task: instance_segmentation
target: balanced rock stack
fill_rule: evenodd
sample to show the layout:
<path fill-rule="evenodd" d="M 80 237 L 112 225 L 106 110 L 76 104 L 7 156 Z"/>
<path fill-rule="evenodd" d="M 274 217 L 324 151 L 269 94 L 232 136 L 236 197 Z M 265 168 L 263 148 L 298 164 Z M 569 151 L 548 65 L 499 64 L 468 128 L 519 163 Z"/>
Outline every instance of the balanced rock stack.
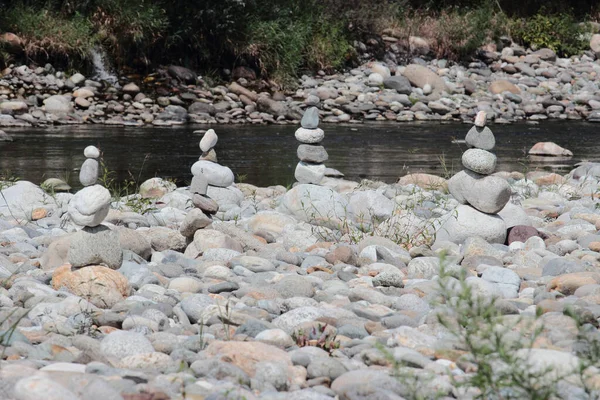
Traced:
<path fill-rule="evenodd" d="M 325 175 L 326 168 L 323 163 L 328 160 L 328 154 L 324 147 L 320 145 L 324 137 L 324 131 L 318 127 L 319 121 L 318 109 L 315 107 L 311 107 L 305 113 L 301 121 L 301 127 L 295 132 L 295 136 L 298 141 L 302 143 L 297 150 L 297 155 L 300 160 L 295 171 L 295 177 L 298 182 L 302 184 L 319 184 Z"/>
<path fill-rule="evenodd" d="M 479 236 L 491 243 L 504 243 L 506 236 L 506 226 L 503 219 L 497 215 L 506 205 L 509 201 L 511 196 L 511 188 L 506 180 L 496 176 L 491 176 L 496 167 L 496 156 L 490 152 L 495 146 L 495 139 L 491 130 L 485 126 L 486 116 L 482 110 L 477 116 L 475 124 L 468 133 L 466 137 L 466 143 L 469 149 L 463 153 L 462 162 L 465 169 L 453 176 L 448 182 L 448 190 L 461 205 L 456 209 L 456 213 L 444 222 L 438 234 L 437 240 L 449 240 L 457 243 L 461 243 L 470 236 Z"/>
<path fill-rule="evenodd" d="M 109 308 L 126 297 L 130 291 L 127 280 L 124 276 L 115 270 L 121 267 L 123 255 L 118 233 L 101 224 L 109 212 L 111 197 L 110 192 L 105 188 L 97 183 L 99 167 L 97 159 L 101 154 L 95 146 L 87 146 L 83 152 L 87 159 L 83 164 L 80 173 L 80 182 L 85 187 L 74 195 L 68 205 L 68 213 L 72 221 L 83 228 L 71 236 L 67 258 L 68 263 L 56 269 L 53 274 L 52 284 L 55 289 L 65 289 L 72 293 L 85 298 L 98 307 Z"/>
<path fill-rule="evenodd" d="M 180 228 L 181 234 L 186 237 L 191 238 L 198 229 L 202 229 L 212 223 L 212 215 L 216 214 L 219 208 L 219 204 L 207 195 L 209 186 L 224 187 L 232 186 L 234 179 L 233 172 L 228 168 L 218 164 L 214 148 L 217 144 L 218 138 L 214 130 L 210 129 L 204 135 L 200 142 L 200 147 L 202 154 L 199 161 L 194 164 L 191 169 L 193 176 L 190 188 L 192 195 L 192 202 L 195 208 L 189 211 Z"/>

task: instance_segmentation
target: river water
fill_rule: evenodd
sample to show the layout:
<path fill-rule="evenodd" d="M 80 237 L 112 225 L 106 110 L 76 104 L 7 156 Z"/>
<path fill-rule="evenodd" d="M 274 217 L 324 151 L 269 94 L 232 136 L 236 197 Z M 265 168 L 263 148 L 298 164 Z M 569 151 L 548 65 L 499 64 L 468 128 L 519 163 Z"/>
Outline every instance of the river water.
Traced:
<path fill-rule="evenodd" d="M 140 128 L 85 125 L 39 128 L 7 129 L 6 132 L 14 138 L 14 142 L 0 142 L 0 171 L 38 184 L 51 177 L 66 178 L 72 186 L 78 187 L 78 171 L 84 159 L 83 150 L 87 145 L 96 145 L 102 150 L 105 164 L 114 172 L 117 180 L 131 179 L 142 180 L 155 176 L 173 179 L 181 185 L 191 182 L 190 166 L 198 159 L 201 133 L 193 134 L 194 130 L 211 128 L 206 126 L 154 127 Z M 321 125 L 326 134 L 324 145 L 330 157 L 326 165 L 344 173 L 347 179 L 358 180 L 365 178 L 393 182 L 409 172 L 425 172 L 443 176 L 461 170 L 460 158 L 466 144 L 454 141 L 463 139 L 471 126 L 460 124 L 419 123 L 410 124 L 372 123 L 362 125 Z M 520 171 L 524 172 L 538 169 L 565 173 L 576 163 L 584 160 L 600 162 L 600 144 L 597 125 L 583 122 L 566 121 L 531 124 L 491 125 L 497 145 L 494 151 L 498 157 L 498 170 Z M 297 162 L 296 151 L 298 144 L 294 137 L 295 126 L 262 126 L 231 125 L 213 127 L 220 137 L 216 149 L 219 163 L 230 167 L 236 175 L 236 181 L 242 180 L 259 186 L 288 185 L 294 181 L 294 169 Z M 564 159 L 527 157 L 527 150 L 538 141 L 552 141 L 573 151 L 575 157 Z"/>

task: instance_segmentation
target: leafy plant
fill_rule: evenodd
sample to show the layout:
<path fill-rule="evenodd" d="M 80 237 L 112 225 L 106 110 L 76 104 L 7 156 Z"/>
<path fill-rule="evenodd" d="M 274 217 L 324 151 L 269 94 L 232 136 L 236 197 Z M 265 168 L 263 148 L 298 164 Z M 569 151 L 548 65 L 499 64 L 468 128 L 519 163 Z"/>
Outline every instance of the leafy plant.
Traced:
<path fill-rule="evenodd" d="M 556 52 L 559 56 L 567 57 L 579 54 L 587 48 L 588 44 L 585 38 L 585 34 L 589 32 L 589 28 L 585 25 L 579 25 L 571 13 L 552 14 L 543 9 L 539 13 L 532 17 L 527 19 L 520 19 L 513 21 L 511 28 L 513 39 L 525 45 L 536 49 L 545 48 L 549 48 Z"/>
<path fill-rule="evenodd" d="M 322 325 L 317 323 L 317 326 L 313 327 L 308 333 L 303 330 L 298 330 L 292 334 L 292 338 L 299 347 L 312 346 L 318 347 L 330 353 L 339 348 L 340 344 L 336 339 L 336 334 L 326 330 L 327 324 Z"/>

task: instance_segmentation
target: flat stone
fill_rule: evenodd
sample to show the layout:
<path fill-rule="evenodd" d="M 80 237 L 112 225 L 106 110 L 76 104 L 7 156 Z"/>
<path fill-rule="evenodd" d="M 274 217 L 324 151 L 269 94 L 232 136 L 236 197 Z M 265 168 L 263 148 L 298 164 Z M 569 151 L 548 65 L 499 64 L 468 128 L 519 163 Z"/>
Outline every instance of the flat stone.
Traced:
<path fill-rule="evenodd" d="M 206 215 L 198 208 L 193 208 L 195 209 L 190 210 L 181 224 L 180 229 L 181 234 L 186 237 L 191 238 L 198 229 L 202 229 L 206 227 L 212 223 L 212 218 Z"/>
<path fill-rule="evenodd" d="M 551 156 L 573 156 L 573 153 L 569 150 L 562 147 L 552 142 L 538 142 L 529 150 L 528 154 L 532 155 Z"/>
<path fill-rule="evenodd" d="M 328 154 L 323 146 L 301 144 L 303 145 L 298 146 L 297 153 L 298 158 L 303 162 L 314 163 L 323 163 L 328 160 Z"/>
<path fill-rule="evenodd" d="M 317 107 L 309 107 L 305 112 L 301 120 L 301 127 L 307 129 L 317 129 L 319 122 L 319 115 Z"/>
<path fill-rule="evenodd" d="M 317 144 L 321 142 L 324 138 L 324 132 L 321 128 L 311 129 L 307 129 L 302 127 L 297 129 L 295 133 L 295 138 L 300 142 L 306 144 Z"/>
<path fill-rule="evenodd" d="M 474 125 L 468 132 L 465 139 L 466 143 L 469 147 L 490 151 L 495 147 L 495 138 L 491 130 L 487 127 L 480 128 Z"/>
<path fill-rule="evenodd" d="M 219 204 L 212 199 L 206 196 L 199 194 L 194 193 L 192 196 L 192 201 L 193 205 L 204 212 L 208 214 L 213 215 L 217 213 L 219 209 Z"/>
<path fill-rule="evenodd" d="M 464 152 L 462 158 L 462 163 L 464 167 L 470 170 L 479 174 L 486 175 L 493 173 L 496 167 L 496 156 L 488 151 L 475 148 L 471 148 Z"/>
<path fill-rule="evenodd" d="M 220 187 L 226 187 L 231 186 L 234 182 L 234 173 L 227 167 L 219 165 L 219 164 L 204 160 L 200 160 L 193 164 L 192 169 L 192 173 L 194 176 L 205 175 L 209 185 Z"/>

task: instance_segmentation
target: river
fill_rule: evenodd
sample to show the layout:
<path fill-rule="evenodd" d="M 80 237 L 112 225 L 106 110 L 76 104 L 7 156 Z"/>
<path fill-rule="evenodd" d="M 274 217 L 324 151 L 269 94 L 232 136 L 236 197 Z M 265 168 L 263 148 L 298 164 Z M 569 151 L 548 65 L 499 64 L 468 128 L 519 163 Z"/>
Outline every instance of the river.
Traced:
<path fill-rule="evenodd" d="M 11 142 L 0 142 L 0 171 L 38 184 L 51 177 L 66 178 L 73 187 L 80 186 L 77 180 L 78 171 L 84 159 L 83 150 L 87 145 L 96 145 L 101 149 L 106 166 L 113 171 L 117 180 L 134 179 L 139 181 L 155 176 L 173 179 L 181 185 L 190 183 L 191 177 L 190 167 L 197 160 L 200 151 L 198 145 L 202 135 L 194 130 L 211 128 L 206 126 L 152 127 L 135 128 L 98 125 L 56 126 L 46 128 L 5 129 L 15 140 Z M 461 170 L 460 157 L 466 146 L 453 140 L 464 138 L 470 126 L 465 124 L 413 123 L 408 124 L 386 123 L 371 123 L 359 125 L 321 125 L 326 134 L 324 144 L 330 158 L 326 165 L 344 173 L 347 179 L 358 180 L 365 178 L 393 182 L 409 172 L 425 172 L 444 176 Z M 514 170 L 523 172 L 540 169 L 564 173 L 581 160 L 600 161 L 600 142 L 597 137 L 598 126 L 590 123 L 569 121 L 532 124 L 490 125 L 496 137 L 497 146 L 494 150 L 498 157 L 498 170 Z M 298 143 L 294 137 L 295 126 L 218 125 L 213 127 L 220 137 L 216 149 L 219 163 L 230 167 L 236 175 L 236 180 L 262 186 L 291 184 L 297 159 L 296 150 Z M 527 157 L 527 150 L 538 141 L 552 141 L 573 151 L 574 157 L 566 159 Z"/>

